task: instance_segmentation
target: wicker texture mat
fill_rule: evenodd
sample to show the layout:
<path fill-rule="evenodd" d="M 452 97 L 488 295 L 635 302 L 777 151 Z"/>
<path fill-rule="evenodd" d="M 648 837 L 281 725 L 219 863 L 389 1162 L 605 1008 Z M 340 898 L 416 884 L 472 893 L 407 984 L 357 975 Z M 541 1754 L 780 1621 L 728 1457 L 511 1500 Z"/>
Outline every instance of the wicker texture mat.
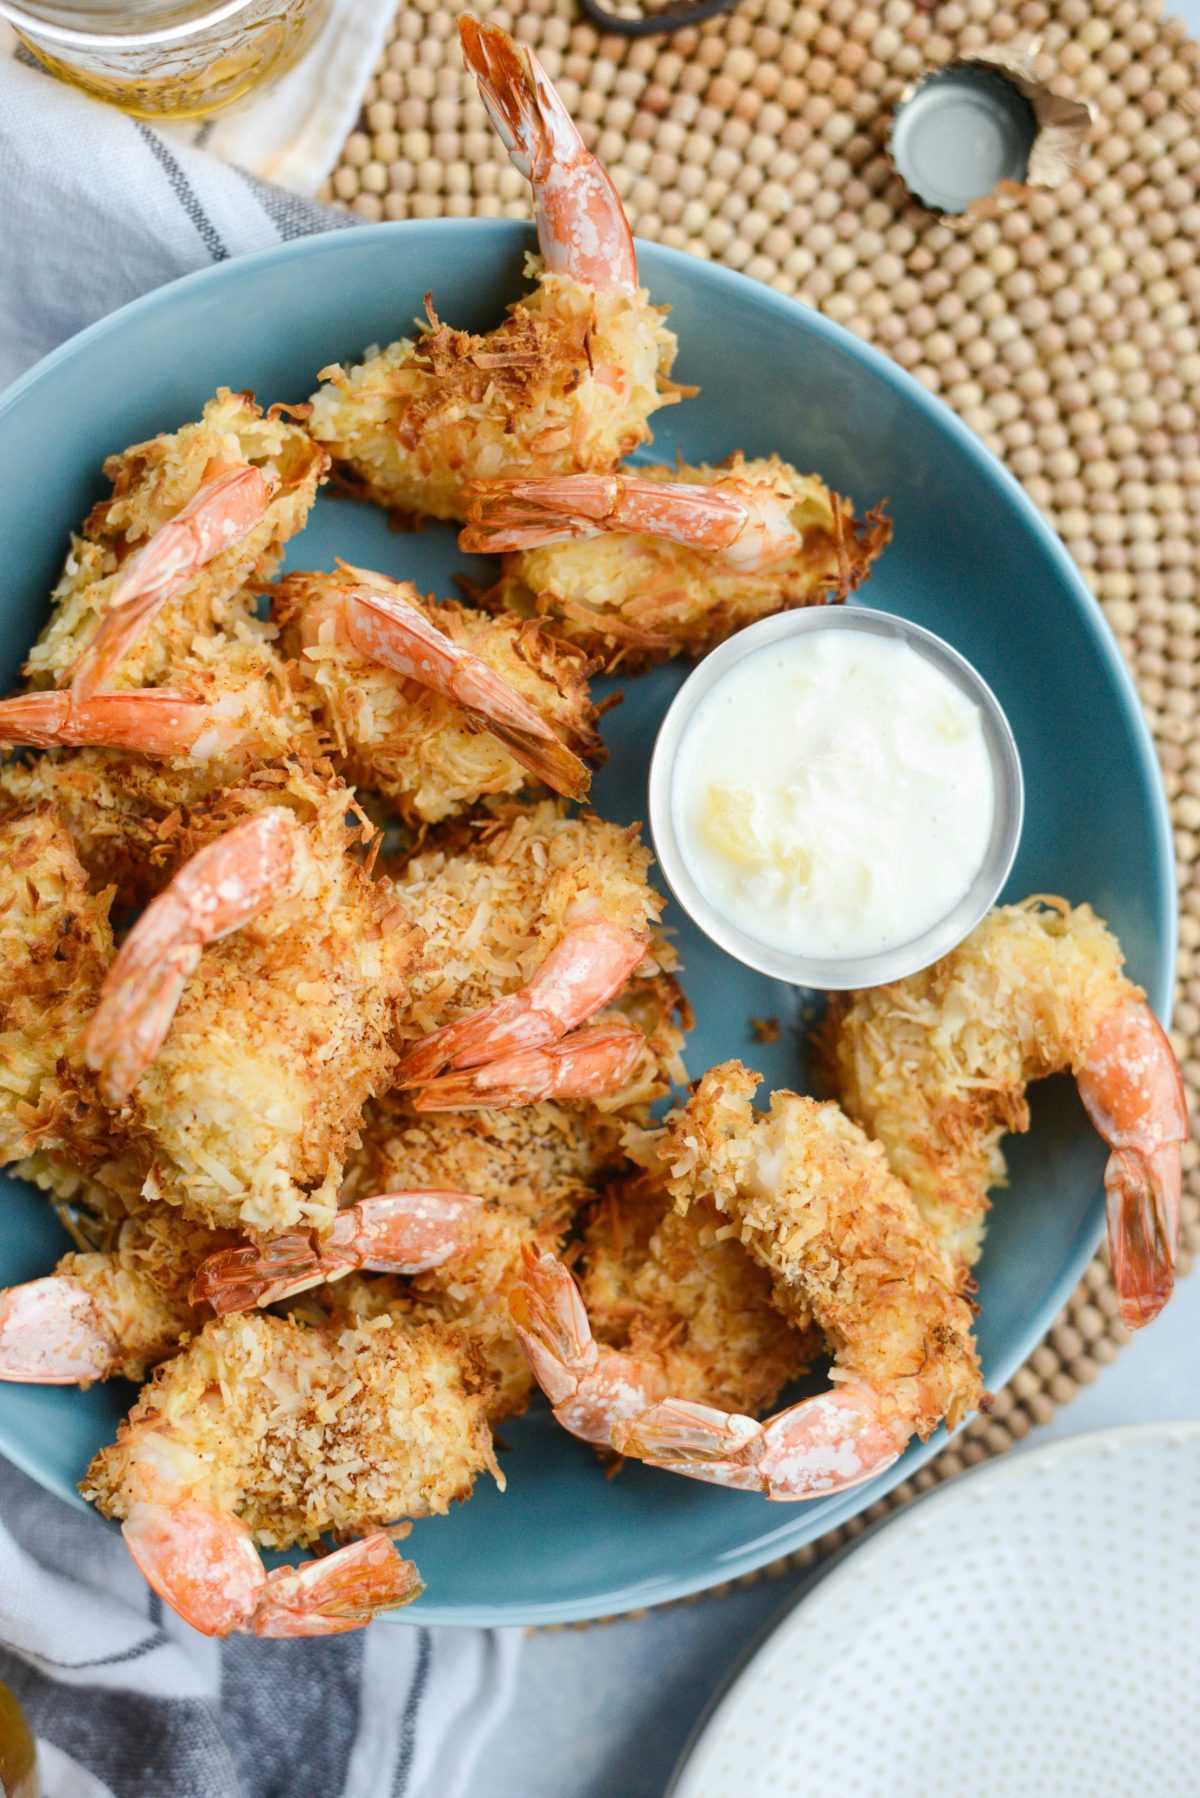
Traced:
<path fill-rule="evenodd" d="M 536 0 L 519 12 L 501 5 L 485 11 L 533 45 L 619 189 L 637 234 L 724 262 L 812 305 L 883 349 L 950 405 L 1009 466 L 1061 535 L 1099 600 L 1134 673 L 1158 747 L 1174 818 L 1183 917 L 1174 1034 L 1194 1111 L 1200 1083 L 1200 720 L 1197 716 L 1200 527 L 1200 48 L 1152 5 L 1129 0 L 1032 0 L 1007 10 L 986 0 L 947 0 L 927 11 L 901 0 L 742 0 L 735 13 L 668 39 L 623 40 L 578 21 L 570 0 Z M 997 218 L 970 225 L 948 223 L 908 199 L 885 154 L 889 109 L 914 76 L 953 57 L 1031 41 L 1039 76 L 1093 108 L 1094 126 L 1076 177 Z M 407 0 L 327 194 L 366 219 L 475 215 L 529 217 L 528 188 L 503 156 L 461 63 L 453 14 L 425 0 Z M 1096 1376 L 1126 1340 L 1104 1256 L 1098 1256 L 1043 1343 L 994 1401 L 927 1467 L 858 1519 L 790 1558 L 803 1566 L 920 1490 L 1012 1445 Z M 1182 1273 L 1200 1248 L 1200 1153 L 1187 1146 Z"/>

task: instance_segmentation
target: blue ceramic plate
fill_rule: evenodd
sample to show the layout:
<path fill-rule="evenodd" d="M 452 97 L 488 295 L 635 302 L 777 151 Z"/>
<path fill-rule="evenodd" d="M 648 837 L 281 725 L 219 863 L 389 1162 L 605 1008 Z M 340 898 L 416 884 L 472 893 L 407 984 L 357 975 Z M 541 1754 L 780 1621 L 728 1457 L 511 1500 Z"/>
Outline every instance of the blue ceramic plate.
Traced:
<path fill-rule="evenodd" d="M 1024 840 L 1007 896 L 1049 891 L 1091 901 L 1120 934 L 1131 971 L 1163 1015 L 1170 995 L 1175 927 L 1172 848 L 1152 743 L 1107 627 L 1060 544 L 1013 481 L 949 411 L 878 353 L 807 309 L 718 266 L 643 245 L 641 273 L 656 300 L 670 303 L 681 349 L 676 376 L 702 386 L 701 396 L 659 415 L 655 457 L 714 461 L 733 449 L 779 453 L 867 507 L 887 495 L 896 535 L 864 591 L 865 602 L 908 616 L 954 643 L 979 669 L 1008 711 L 1029 788 Z M 443 318 L 484 330 L 520 292 L 529 228 L 495 221 L 436 221 L 342 230 L 203 271 L 126 307 L 53 354 L 0 400 L 0 555 L 5 685 L 42 624 L 68 534 L 102 492 L 104 455 L 195 416 L 218 384 L 253 389 L 262 402 L 305 399 L 321 366 L 400 335 L 431 288 Z M 417 1526 L 409 1543 L 429 1593 L 401 1617 L 426 1622 L 513 1624 L 582 1619 L 669 1599 L 752 1569 L 824 1532 L 909 1475 L 940 1443 L 914 1447 L 886 1477 L 837 1499 L 790 1507 L 629 1466 L 615 1481 L 540 1408 L 505 1431 L 507 1494 L 482 1481 L 469 1506 Z M 1101 1150 L 1070 1087 L 1055 1081 L 1037 1093 L 1031 1135 L 1012 1144 L 1012 1184 L 999 1198 L 981 1269 L 979 1338 L 987 1384 L 998 1388 L 1030 1352 L 1079 1277 L 1102 1232 Z M 675 916 L 689 994 L 699 1015 L 687 1055 L 693 1076 L 728 1056 L 742 1057 L 775 1084 L 804 1087 L 803 996 L 731 961 Z M 55 1493 L 70 1499 L 94 1449 L 110 1439 L 132 1393 L 116 1383 L 90 1390 L 0 1387 L 0 1448 Z M 291 565 L 331 568 L 336 554 L 449 596 L 454 575 L 469 567 L 446 526 L 397 536 L 378 512 L 345 499 L 321 498 Z M 628 683 L 625 703 L 605 721 L 613 756 L 592 789 L 598 810 L 621 821 L 644 817 L 647 762 L 658 722 L 685 673 L 674 665 Z M 7 1180 L 0 1217 L 0 1279 L 5 1285 L 47 1272 L 66 1244 L 41 1198 Z M 786 1024 L 778 1044 L 755 1044 L 748 1020 L 773 1014 Z"/>

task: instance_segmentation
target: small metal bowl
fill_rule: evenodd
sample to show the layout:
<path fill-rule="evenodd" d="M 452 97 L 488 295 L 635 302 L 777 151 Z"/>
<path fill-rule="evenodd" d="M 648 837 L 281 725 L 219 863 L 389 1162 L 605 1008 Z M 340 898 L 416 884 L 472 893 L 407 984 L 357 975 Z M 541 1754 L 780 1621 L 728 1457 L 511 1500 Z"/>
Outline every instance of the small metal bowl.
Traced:
<path fill-rule="evenodd" d="M 780 614 L 746 628 L 708 655 L 689 676 L 665 715 L 656 740 L 649 775 L 649 821 L 659 865 L 672 893 L 697 926 L 727 953 L 754 969 L 794 985 L 830 991 L 872 986 L 900 979 L 930 965 L 956 947 L 976 926 L 996 900 L 1011 869 L 1020 838 L 1024 806 L 1024 788 L 1018 752 L 1008 721 L 993 692 L 974 668 L 945 641 L 901 617 L 866 609 L 817 607 Z M 979 708 L 994 783 L 995 803 L 991 836 L 984 859 L 968 891 L 947 915 L 916 938 L 866 956 L 820 959 L 789 954 L 762 943 L 710 904 L 695 882 L 680 847 L 674 820 L 674 777 L 680 745 L 699 703 L 737 663 L 784 638 L 829 630 L 863 631 L 901 641 L 925 657 Z"/>

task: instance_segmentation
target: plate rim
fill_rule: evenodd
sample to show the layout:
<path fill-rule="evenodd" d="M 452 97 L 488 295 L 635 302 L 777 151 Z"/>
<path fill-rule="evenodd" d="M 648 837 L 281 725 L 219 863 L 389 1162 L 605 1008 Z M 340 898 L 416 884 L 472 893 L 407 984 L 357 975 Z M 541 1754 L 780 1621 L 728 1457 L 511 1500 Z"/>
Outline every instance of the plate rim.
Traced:
<path fill-rule="evenodd" d="M 684 1781 L 711 1728 L 720 1722 L 720 1714 L 761 1654 L 788 1628 L 796 1614 L 820 1591 L 871 1564 L 884 1552 L 884 1544 L 928 1509 L 961 1501 L 963 1491 L 971 1492 L 980 1481 L 1000 1483 L 1023 1474 L 1026 1467 L 1071 1460 L 1111 1447 L 1118 1451 L 1132 1441 L 1186 1437 L 1200 1442 L 1200 1419 L 1185 1418 L 1105 1426 L 993 1457 L 916 1496 L 899 1509 L 878 1520 L 809 1573 L 801 1585 L 754 1636 L 719 1682 L 685 1743 L 664 1790 L 663 1798 L 704 1798 L 700 1790 L 690 1791 Z"/>
<path fill-rule="evenodd" d="M 651 281 L 653 263 L 728 292 L 732 314 L 741 295 L 752 295 L 791 328 L 836 345 L 951 437 L 984 478 L 997 487 L 1033 534 L 1062 580 L 1072 591 L 1111 680 L 1149 796 L 1159 901 L 1152 928 L 1162 951 L 1161 977 L 1146 988 L 1153 1009 L 1165 1025 L 1170 1024 L 1178 942 L 1178 911 L 1172 829 L 1163 777 L 1149 723 L 1109 623 L 1062 541 L 1010 471 L 947 405 L 874 345 L 794 298 L 714 261 L 640 238 L 635 240 Z M 452 237 L 466 233 L 493 243 L 496 255 L 537 246 L 534 225 L 522 220 L 442 217 L 334 227 L 206 265 L 137 296 L 65 340 L 0 392 L 0 425 L 48 375 L 152 310 L 173 305 L 180 292 L 197 293 L 238 279 L 240 273 L 333 256 L 369 240 L 383 248 L 419 234 Z M 615 1586 L 594 1596 L 530 1604 L 490 1603 L 447 1607 L 427 1598 L 388 1616 L 389 1621 L 417 1627 L 434 1624 L 466 1627 L 533 1626 L 590 1621 L 672 1602 L 762 1567 L 803 1545 L 805 1506 L 794 1506 L 795 1524 L 757 1535 L 753 1544 L 724 1556 L 704 1573 L 685 1573 L 652 1585 Z M 1103 1187 L 1097 1184 L 1093 1226 L 1067 1260 L 1021 1338 L 1022 1347 L 999 1359 L 988 1375 L 995 1389 L 1003 1386 L 1040 1343 L 1096 1252 L 1104 1231 Z M 823 1535 L 879 1500 L 946 1446 L 950 1435 L 941 1428 L 926 1443 L 913 1443 L 889 1471 L 845 1494 L 822 1515 Z M 64 1496 L 46 1482 L 22 1444 L 9 1442 L 0 1451 L 54 1497 Z M 65 1502 L 93 1511 L 74 1490 Z"/>

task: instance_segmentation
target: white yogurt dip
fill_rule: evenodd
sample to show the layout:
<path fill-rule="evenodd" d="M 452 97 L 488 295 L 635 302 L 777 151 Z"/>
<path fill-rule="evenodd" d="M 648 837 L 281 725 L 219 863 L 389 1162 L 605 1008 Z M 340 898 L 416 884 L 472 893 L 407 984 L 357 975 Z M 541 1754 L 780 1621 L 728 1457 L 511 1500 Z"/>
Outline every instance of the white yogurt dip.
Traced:
<path fill-rule="evenodd" d="M 747 934 L 777 951 L 814 960 L 870 956 L 913 940 L 944 918 L 968 891 L 989 850 L 995 802 L 993 775 L 980 710 L 940 669 L 904 641 L 870 632 L 829 627 L 783 638 L 741 659 L 699 703 L 681 741 L 673 781 L 673 822 L 683 859 L 707 903 Z"/>

